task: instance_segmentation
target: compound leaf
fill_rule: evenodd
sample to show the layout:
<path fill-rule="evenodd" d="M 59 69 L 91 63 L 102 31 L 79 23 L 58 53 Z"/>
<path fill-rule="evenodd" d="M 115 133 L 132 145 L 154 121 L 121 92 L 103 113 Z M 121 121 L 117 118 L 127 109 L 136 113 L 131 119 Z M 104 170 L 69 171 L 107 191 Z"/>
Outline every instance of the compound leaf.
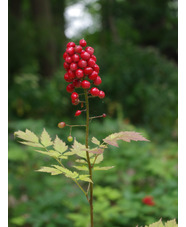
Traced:
<path fill-rule="evenodd" d="M 122 140 L 126 142 L 130 142 L 131 140 L 136 141 L 150 141 L 148 140 L 139 133 L 132 131 L 124 131 L 126 132 L 122 131 L 124 132 L 115 133 L 110 135 L 104 139 L 102 140 L 106 143 L 110 145 L 118 147 L 117 140 Z"/>
<path fill-rule="evenodd" d="M 44 128 L 40 138 L 42 144 L 46 147 L 53 145 L 53 143 L 48 133 Z"/>

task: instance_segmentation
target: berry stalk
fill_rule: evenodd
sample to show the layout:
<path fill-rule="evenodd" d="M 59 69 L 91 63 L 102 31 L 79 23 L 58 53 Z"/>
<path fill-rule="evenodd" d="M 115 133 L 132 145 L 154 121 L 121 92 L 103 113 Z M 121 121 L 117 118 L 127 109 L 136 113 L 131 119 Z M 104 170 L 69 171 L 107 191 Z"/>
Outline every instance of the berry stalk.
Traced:
<path fill-rule="evenodd" d="M 86 133 L 85 142 L 86 148 L 88 148 L 88 144 L 89 132 L 89 107 L 88 92 L 89 91 L 85 90 L 85 97 L 86 113 Z M 90 183 L 90 200 L 89 198 L 90 211 L 91 227 L 93 227 L 93 183 Z M 92 168 L 89 155 L 88 151 L 86 151 L 87 158 L 89 169 L 89 173 L 91 181 L 92 179 Z"/>

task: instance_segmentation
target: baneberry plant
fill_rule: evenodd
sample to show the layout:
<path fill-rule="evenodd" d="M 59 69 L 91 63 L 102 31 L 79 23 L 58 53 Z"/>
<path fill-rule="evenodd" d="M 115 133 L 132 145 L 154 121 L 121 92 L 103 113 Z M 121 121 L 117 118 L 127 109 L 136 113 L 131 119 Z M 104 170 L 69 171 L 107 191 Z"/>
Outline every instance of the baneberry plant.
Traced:
<path fill-rule="evenodd" d="M 62 174 L 67 177 L 72 179 L 82 191 L 86 197 L 90 207 L 90 226 L 93 227 L 94 223 L 93 212 L 93 174 L 95 170 L 104 171 L 112 168 L 115 166 L 102 166 L 98 165 L 103 161 L 103 156 L 104 150 L 108 148 L 108 145 L 118 147 L 117 140 L 122 140 L 126 142 L 135 141 L 149 141 L 139 133 L 132 131 L 123 131 L 109 135 L 101 141 L 94 137 L 91 140 L 93 146 L 89 146 L 89 125 L 90 121 L 96 118 L 106 117 L 105 112 L 97 116 L 90 116 L 89 103 L 89 99 L 98 97 L 100 99 L 105 98 L 105 92 L 96 88 L 103 82 L 99 74 L 99 67 L 96 63 L 96 57 L 94 54 L 94 50 L 92 47 L 88 46 L 85 40 L 81 39 L 78 46 L 73 42 L 69 42 L 67 45 L 67 49 L 63 55 L 64 61 L 65 59 L 64 66 L 66 72 L 64 76 L 65 81 L 69 83 L 66 88 L 66 91 L 71 94 L 71 101 L 73 105 L 80 105 L 80 109 L 75 112 L 74 116 L 78 118 L 84 111 L 86 114 L 86 120 L 84 125 L 71 125 L 64 122 L 58 123 L 58 128 L 63 129 L 66 127 L 70 127 L 70 134 L 67 139 L 69 142 L 73 142 L 72 131 L 74 127 L 85 127 L 85 144 L 81 144 L 75 139 L 72 146 L 68 147 L 65 142 L 61 140 L 57 135 L 53 142 L 47 131 L 44 128 L 40 137 L 37 136 L 27 128 L 25 132 L 21 131 L 14 132 L 16 136 L 21 139 L 19 142 L 25 145 L 35 147 L 36 151 L 55 159 L 56 163 L 49 167 L 47 166 L 42 167 L 36 171 L 49 173 L 52 175 L 57 175 Z M 70 170 L 68 166 L 64 166 L 63 159 L 69 159 L 72 155 L 77 157 L 73 166 L 77 171 Z M 82 174 L 81 171 L 86 171 L 86 174 Z"/>

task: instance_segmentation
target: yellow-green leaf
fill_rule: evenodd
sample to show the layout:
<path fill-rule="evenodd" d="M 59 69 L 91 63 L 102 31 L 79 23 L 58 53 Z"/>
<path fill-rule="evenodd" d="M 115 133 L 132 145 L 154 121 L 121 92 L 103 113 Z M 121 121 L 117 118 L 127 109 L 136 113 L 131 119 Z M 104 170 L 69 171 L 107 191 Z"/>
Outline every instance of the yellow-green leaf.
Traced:
<path fill-rule="evenodd" d="M 91 179 L 90 180 L 89 175 L 79 175 L 79 179 L 78 180 L 84 181 L 88 182 L 93 183 Z"/>
<path fill-rule="evenodd" d="M 66 146 L 65 142 L 64 142 L 60 139 L 58 137 L 57 135 L 54 141 L 54 146 L 53 146 L 55 150 L 59 152 L 59 153 L 63 153 L 67 150 L 68 146 Z"/>
<path fill-rule="evenodd" d="M 101 155 L 98 155 L 96 159 L 95 164 L 98 164 L 103 161 L 103 154 L 99 154 Z M 94 163 L 95 157 L 92 157 L 90 160 L 92 165 Z"/>
<path fill-rule="evenodd" d="M 43 147 L 42 148 L 44 147 L 39 143 L 27 142 L 23 141 L 19 141 L 20 143 L 28 146 L 37 147 L 41 147 L 39 148 Z"/>
<path fill-rule="evenodd" d="M 49 135 L 45 129 L 44 128 L 40 138 L 42 144 L 46 147 L 53 145 L 53 143 Z"/>
<path fill-rule="evenodd" d="M 65 159 L 67 159 L 67 156 L 65 156 L 56 151 L 52 150 L 46 151 L 36 150 L 36 151 L 45 155 L 47 155 L 51 157 Z"/>
<path fill-rule="evenodd" d="M 97 166 L 93 168 L 95 169 L 93 170 L 108 170 L 114 168 L 114 166 L 101 167 Z"/>
<path fill-rule="evenodd" d="M 59 170 L 55 168 L 49 167 L 43 167 L 38 170 L 35 171 L 42 172 L 51 173 L 51 175 L 56 175 L 61 174 L 63 173 Z"/>
<path fill-rule="evenodd" d="M 99 146 L 100 145 L 100 141 L 94 137 L 93 137 L 91 141 L 93 143 Z"/>
<path fill-rule="evenodd" d="M 175 219 L 173 220 L 168 221 L 165 223 L 165 227 L 178 227 L 178 226 Z"/>
<path fill-rule="evenodd" d="M 65 174 L 66 177 L 73 178 L 73 179 L 78 177 L 79 174 L 77 172 L 73 172 L 69 170 L 66 168 L 64 168 L 60 166 L 56 165 L 51 165 L 53 166 Z"/>
<path fill-rule="evenodd" d="M 25 140 L 29 142 L 38 143 L 39 143 L 39 139 L 34 133 L 27 129 L 26 130 L 25 132 L 21 131 L 20 130 L 14 133 L 14 135 L 23 140 Z"/>
<path fill-rule="evenodd" d="M 80 157 L 87 159 L 85 158 L 87 158 L 86 153 L 86 149 L 85 145 L 83 145 L 75 140 L 74 139 L 74 143 L 71 149 L 71 151 Z"/>
<path fill-rule="evenodd" d="M 86 171 L 88 171 L 89 170 L 87 166 L 72 166 L 75 168 L 79 170 Z"/>

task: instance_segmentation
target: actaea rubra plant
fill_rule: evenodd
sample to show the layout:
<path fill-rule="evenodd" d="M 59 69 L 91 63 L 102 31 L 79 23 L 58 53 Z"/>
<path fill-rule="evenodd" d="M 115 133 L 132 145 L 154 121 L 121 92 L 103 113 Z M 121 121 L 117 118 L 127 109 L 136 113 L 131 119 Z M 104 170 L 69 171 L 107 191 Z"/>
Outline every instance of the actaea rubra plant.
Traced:
<path fill-rule="evenodd" d="M 64 80 L 69 83 L 66 88 L 66 91 L 71 94 L 71 101 L 73 105 L 81 107 L 74 113 L 74 117 L 85 115 L 86 120 L 84 125 L 70 125 L 63 121 L 58 123 L 58 128 L 65 130 L 64 128 L 69 127 L 70 129 L 70 134 L 67 139 L 70 142 L 74 141 L 72 146 L 68 147 L 65 142 L 61 140 L 57 135 L 53 141 L 45 129 L 43 131 L 40 137 L 37 136 L 27 128 L 25 132 L 21 131 L 15 132 L 15 136 L 21 139 L 19 142 L 25 145 L 35 147 L 35 151 L 39 152 L 54 159 L 57 163 L 49 167 L 42 167 L 36 171 L 49 173 L 52 175 L 57 175 L 62 174 L 67 177 L 72 179 L 77 185 L 86 197 L 90 208 L 90 226 L 94 227 L 93 204 L 93 174 L 97 171 L 104 171 L 112 168 L 115 166 L 100 166 L 100 164 L 103 160 L 103 156 L 104 150 L 108 148 L 109 145 L 118 147 L 117 141 L 122 140 L 129 143 L 131 140 L 138 141 L 149 141 L 139 133 L 132 131 L 123 131 L 109 135 L 101 141 L 94 137 L 91 140 L 92 146 L 89 145 L 89 125 L 90 121 L 97 118 L 106 117 L 105 113 L 99 114 L 96 116 L 90 116 L 89 98 L 96 98 L 101 99 L 105 98 L 105 92 L 97 88 L 103 82 L 99 74 L 99 67 L 95 60 L 97 60 L 92 47 L 87 46 L 87 42 L 82 38 L 77 46 L 73 41 L 68 43 L 65 53 L 63 54 L 64 62 L 64 67 L 66 71 L 64 76 Z M 73 141 L 72 132 L 73 127 L 85 127 L 85 144 L 81 144 L 75 139 Z M 75 164 L 72 166 L 77 171 L 70 170 L 68 166 L 64 166 L 63 159 L 68 159 L 72 156 L 76 156 Z M 83 170 L 86 174 L 82 174 Z"/>

